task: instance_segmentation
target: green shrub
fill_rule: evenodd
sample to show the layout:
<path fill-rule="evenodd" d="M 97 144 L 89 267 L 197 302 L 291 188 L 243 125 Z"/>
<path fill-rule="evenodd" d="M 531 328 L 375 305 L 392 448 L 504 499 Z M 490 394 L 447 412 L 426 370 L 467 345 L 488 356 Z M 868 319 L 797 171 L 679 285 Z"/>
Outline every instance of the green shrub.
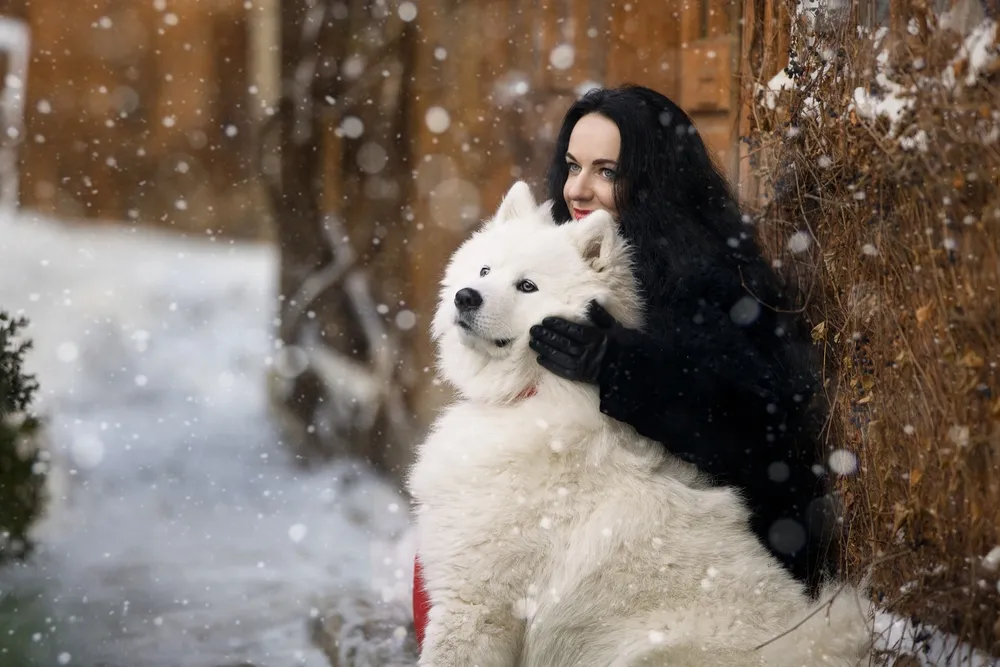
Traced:
<path fill-rule="evenodd" d="M 0 311 L 0 563 L 13 558 L 24 558 L 33 547 L 28 537 L 29 528 L 41 514 L 45 504 L 45 466 L 37 443 L 38 419 L 29 413 L 29 407 L 37 387 L 34 377 L 21 372 L 24 354 L 31 346 L 30 341 L 18 340 L 19 331 L 28 323 L 22 318 L 13 318 Z"/>

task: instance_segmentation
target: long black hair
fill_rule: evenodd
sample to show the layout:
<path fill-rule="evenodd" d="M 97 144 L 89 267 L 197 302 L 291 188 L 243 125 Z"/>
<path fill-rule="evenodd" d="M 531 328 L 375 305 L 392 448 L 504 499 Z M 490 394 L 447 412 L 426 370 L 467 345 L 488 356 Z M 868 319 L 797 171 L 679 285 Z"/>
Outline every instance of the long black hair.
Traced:
<path fill-rule="evenodd" d="M 565 157 L 575 124 L 587 114 L 599 114 L 617 124 L 621 140 L 614 194 L 621 234 L 632 244 L 639 281 L 648 301 L 648 317 L 669 304 L 657 303 L 661 297 L 669 298 L 673 283 L 687 275 L 726 270 L 737 273 L 748 291 L 764 304 L 779 308 L 784 305 L 776 275 L 762 258 L 749 219 L 744 216 L 729 183 L 716 165 L 691 119 L 676 103 L 654 90 L 633 84 L 610 89 L 593 89 L 576 101 L 565 115 L 547 175 L 548 192 L 556 219 L 563 222 L 571 219 L 562 191 L 569 172 Z"/>
<path fill-rule="evenodd" d="M 562 194 L 569 170 L 565 157 L 575 124 L 587 114 L 600 114 L 617 125 L 621 140 L 614 194 L 620 232 L 631 244 L 637 277 L 646 303 L 646 325 L 652 332 L 674 326 L 672 305 L 692 296 L 686 292 L 692 283 L 713 285 L 709 296 L 724 313 L 746 295 L 761 303 L 760 316 L 746 330 L 758 349 L 798 379 L 796 392 L 806 391 L 814 381 L 812 364 L 808 357 L 809 338 L 802 318 L 791 312 L 791 302 L 778 276 L 760 252 L 750 218 L 744 215 L 728 180 L 720 171 L 689 116 L 673 101 L 654 90 L 635 84 L 616 88 L 591 90 L 569 107 L 560 130 L 547 176 L 548 193 L 556 219 L 564 223 L 572 218 Z"/>
<path fill-rule="evenodd" d="M 738 216 L 738 208 L 728 183 L 714 164 L 707 148 L 689 116 L 669 98 L 649 88 L 633 85 L 610 89 L 593 89 L 573 104 L 565 115 L 548 174 L 548 190 L 555 203 L 553 211 L 558 219 L 569 220 L 570 214 L 561 192 L 568 175 L 568 165 L 565 158 L 573 128 L 582 117 L 594 113 L 604 116 L 616 124 L 622 137 L 614 191 L 615 203 L 620 214 L 627 217 L 636 207 L 649 205 L 655 199 L 656 205 L 677 210 L 717 212 L 728 208 Z"/>

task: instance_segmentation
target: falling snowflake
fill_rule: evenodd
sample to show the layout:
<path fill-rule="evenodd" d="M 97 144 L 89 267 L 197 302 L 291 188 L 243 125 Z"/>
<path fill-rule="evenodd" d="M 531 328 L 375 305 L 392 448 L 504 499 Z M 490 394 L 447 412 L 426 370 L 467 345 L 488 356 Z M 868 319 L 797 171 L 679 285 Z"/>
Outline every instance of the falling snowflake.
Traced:
<path fill-rule="evenodd" d="M 842 449 L 837 449 L 832 452 L 828 458 L 828 464 L 831 470 L 835 473 L 842 476 L 849 476 L 855 474 L 858 469 L 858 460 L 856 455 L 852 452 Z"/>
<path fill-rule="evenodd" d="M 92 469 L 97 467 L 104 458 L 105 452 L 104 444 L 100 439 L 93 435 L 82 435 L 73 439 L 70 448 L 70 454 L 73 461 L 77 466 L 83 469 Z"/>
<path fill-rule="evenodd" d="M 339 129 L 343 136 L 352 139 L 356 139 L 363 135 L 364 129 L 364 124 L 362 120 L 355 116 L 346 116 L 342 121 Z"/>
<path fill-rule="evenodd" d="M 805 231 L 797 231 L 788 239 L 788 249 L 793 253 L 801 253 L 806 251 L 811 247 L 812 239 L 809 233 Z"/>
<path fill-rule="evenodd" d="M 364 71 L 365 63 L 365 59 L 358 55 L 352 55 L 346 59 L 342 67 L 343 74 L 350 79 L 357 79 Z"/>
<path fill-rule="evenodd" d="M 415 4 L 407 1 L 400 4 L 398 10 L 398 17 L 405 22 L 410 22 L 417 18 L 417 8 Z"/>
<path fill-rule="evenodd" d="M 493 86 L 493 98 L 495 103 L 500 106 L 506 106 L 519 99 L 529 92 L 530 88 L 530 80 L 528 76 L 522 72 L 515 70 L 511 70 L 496 80 Z"/>
<path fill-rule="evenodd" d="M 967 447 L 970 441 L 970 428 L 965 425 L 954 425 L 948 429 L 948 439 L 956 445 L 960 447 Z"/>
<path fill-rule="evenodd" d="M 729 314 L 732 321 L 739 326 L 748 326 L 757 320 L 761 312 L 761 306 L 757 299 L 750 296 L 744 296 L 735 303 L 730 310 Z"/>
<path fill-rule="evenodd" d="M 992 548 L 982 560 L 982 566 L 989 571 L 997 571 L 1000 567 L 1000 544 Z"/>
<path fill-rule="evenodd" d="M 603 88 L 599 82 L 589 80 L 583 82 L 576 86 L 575 92 L 578 97 L 582 97 L 592 90 Z"/>
<path fill-rule="evenodd" d="M 293 542 L 298 543 L 302 541 L 306 537 L 308 530 L 304 524 L 298 523 L 289 527 L 288 532 L 289 539 Z"/>
<path fill-rule="evenodd" d="M 550 64 L 555 68 L 561 70 L 569 69 L 574 64 L 575 58 L 575 50 L 573 46 L 568 44 L 562 44 L 557 46 L 550 52 L 549 59 Z"/>
<path fill-rule="evenodd" d="M 450 125 L 450 116 L 447 110 L 439 106 L 433 106 L 428 109 L 425 114 L 425 122 L 428 128 L 432 133 L 439 134 L 446 132 Z"/>
<path fill-rule="evenodd" d="M 414 312 L 407 309 L 405 309 L 398 312 L 395 317 L 395 323 L 397 328 L 402 331 L 407 331 L 413 328 L 416 324 L 416 316 Z"/>

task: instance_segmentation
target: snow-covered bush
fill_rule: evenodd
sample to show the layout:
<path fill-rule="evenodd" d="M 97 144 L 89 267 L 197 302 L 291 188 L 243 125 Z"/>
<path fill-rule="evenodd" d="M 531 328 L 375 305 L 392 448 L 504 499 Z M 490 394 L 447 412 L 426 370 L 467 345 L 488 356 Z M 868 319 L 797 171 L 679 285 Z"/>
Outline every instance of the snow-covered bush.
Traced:
<path fill-rule="evenodd" d="M 838 472 L 846 515 L 846 563 L 854 573 L 872 569 L 874 588 L 887 608 L 943 627 L 978 646 L 1000 654 L 1000 569 L 989 555 L 1000 542 L 1000 275 L 1000 65 L 996 22 L 983 17 L 972 23 L 937 14 L 927 3 L 909 2 L 898 30 L 865 30 L 853 19 L 816 29 L 818 5 L 792 7 L 791 63 L 775 77 L 749 82 L 755 97 L 747 138 L 762 199 L 754 222 L 772 257 L 798 288 L 825 360 L 825 386 L 833 409 L 829 429 L 830 468 Z"/>
<path fill-rule="evenodd" d="M 31 551 L 28 529 L 41 513 L 44 505 L 44 467 L 35 437 L 38 427 L 37 418 L 26 414 L 37 386 L 33 377 L 22 372 L 23 355 L 30 346 L 30 341 L 17 341 L 19 331 L 28 323 L 23 319 L 15 319 L 0 310 L 0 563 L 13 558 L 22 558 Z"/>

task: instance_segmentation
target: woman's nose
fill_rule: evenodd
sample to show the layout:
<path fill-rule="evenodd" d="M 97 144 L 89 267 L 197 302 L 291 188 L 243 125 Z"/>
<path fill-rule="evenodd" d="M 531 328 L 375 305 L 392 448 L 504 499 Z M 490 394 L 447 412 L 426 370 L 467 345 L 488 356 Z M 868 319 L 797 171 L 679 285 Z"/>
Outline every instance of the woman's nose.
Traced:
<path fill-rule="evenodd" d="M 577 175 L 570 181 L 567 193 L 569 199 L 580 201 L 585 201 L 589 199 L 589 189 L 586 177 L 583 175 Z"/>

